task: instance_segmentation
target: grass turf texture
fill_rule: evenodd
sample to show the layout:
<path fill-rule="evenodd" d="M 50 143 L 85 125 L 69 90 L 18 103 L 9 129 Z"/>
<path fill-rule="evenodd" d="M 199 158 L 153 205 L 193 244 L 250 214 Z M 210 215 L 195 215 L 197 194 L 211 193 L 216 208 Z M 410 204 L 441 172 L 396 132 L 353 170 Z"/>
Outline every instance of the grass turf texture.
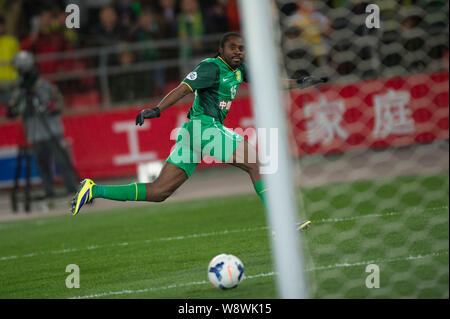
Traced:
<path fill-rule="evenodd" d="M 255 194 L 173 203 L 155 204 L 95 213 L 82 212 L 76 218 L 70 215 L 4 223 L 0 224 L 0 298 L 59 298 L 82 297 L 107 298 L 276 298 L 276 291 L 271 260 L 269 235 L 261 202 Z M 449 281 L 448 272 L 449 225 L 448 220 L 448 171 L 438 175 L 426 176 L 421 175 L 379 180 L 335 184 L 302 190 L 307 215 L 312 221 L 312 226 L 302 237 L 306 243 L 309 258 L 307 273 L 311 281 L 310 290 L 313 298 L 448 298 Z M 206 268 L 211 258 L 220 253 L 232 253 L 243 261 L 247 277 L 238 288 L 225 291 L 212 287 L 207 279 Z M 377 263 L 380 268 L 380 289 L 365 288 L 367 263 Z M 65 284 L 67 264 L 77 264 L 80 269 L 80 288 L 67 289 Z"/>

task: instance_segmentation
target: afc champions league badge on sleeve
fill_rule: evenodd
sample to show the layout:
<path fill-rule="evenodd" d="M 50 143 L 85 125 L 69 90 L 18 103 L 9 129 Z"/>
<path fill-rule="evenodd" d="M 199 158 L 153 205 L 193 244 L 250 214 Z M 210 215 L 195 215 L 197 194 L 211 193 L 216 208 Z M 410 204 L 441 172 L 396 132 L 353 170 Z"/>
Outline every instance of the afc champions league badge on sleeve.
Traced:
<path fill-rule="evenodd" d="M 191 72 L 185 77 L 190 80 L 195 80 L 197 77 L 197 72 L 193 71 L 195 72 Z"/>

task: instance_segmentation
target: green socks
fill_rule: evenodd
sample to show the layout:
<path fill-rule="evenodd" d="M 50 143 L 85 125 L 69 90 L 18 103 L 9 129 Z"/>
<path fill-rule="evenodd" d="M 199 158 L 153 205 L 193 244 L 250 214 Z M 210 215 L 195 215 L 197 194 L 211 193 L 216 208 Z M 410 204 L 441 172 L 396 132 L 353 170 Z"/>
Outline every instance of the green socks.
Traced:
<path fill-rule="evenodd" d="M 146 187 L 144 183 L 134 183 L 128 185 L 108 186 L 104 186 L 94 185 L 92 189 L 92 198 L 102 198 L 121 201 L 146 201 Z"/>
<path fill-rule="evenodd" d="M 266 188 L 264 184 L 263 180 L 260 181 L 254 184 L 254 188 L 256 192 L 261 199 L 265 207 L 266 207 L 265 197 L 265 193 L 267 189 Z"/>
<path fill-rule="evenodd" d="M 121 201 L 146 201 L 146 187 L 144 183 L 134 183 L 129 185 L 107 186 L 94 185 L 92 189 L 92 198 L 102 198 Z M 263 180 L 262 180 L 254 184 L 254 189 L 263 202 L 264 206 L 266 206 L 265 195 L 266 189 Z"/>

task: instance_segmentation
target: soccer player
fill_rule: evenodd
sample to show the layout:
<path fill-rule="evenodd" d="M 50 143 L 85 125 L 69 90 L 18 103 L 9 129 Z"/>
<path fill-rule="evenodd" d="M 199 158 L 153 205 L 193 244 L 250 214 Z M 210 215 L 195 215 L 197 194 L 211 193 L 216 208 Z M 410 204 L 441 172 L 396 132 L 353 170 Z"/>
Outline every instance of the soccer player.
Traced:
<path fill-rule="evenodd" d="M 166 109 L 187 95 L 194 93 L 195 97 L 193 104 L 187 115 L 189 119 L 179 130 L 175 147 L 169 156 L 158 178 L 152 183 L 133 183 L 128 185 L 110 186 L 103 186 L 97 185 L 90 179 L 83 180 L 72 204 L 72 214 L 76 215 L 85 204 L 96 198 L 103 198 L 124 201 L 138 201 L 161 202 L 165 200 L 191 176 L 204 155 L 209 155 L 223 162 L 237 167 L 248 173 L 254 186 L 255 191 L 265 205 L 265 186 L 259 171 L 256 149 L 241 136 L 224 126 L 223 122 L 229 111 L 240 84 L 249 80 L 244 60 L 245 52 L 242 37 L 237 33 L 231 32 L 225 34 L 221 39 L 218 55 L 214 58 L 208 58 L 199 63 L 195 69 L 174 89 L 162 99 L 156 107 L 142 110 L 136 117 L 136 125 L 143 125 L 145 119 L 159 118 Z M 310 221 L 305 221 L 297 225 L 300 232 L 310 226 Z M 293 88 L 296 84 L 296 80 L 286 80 L 286 85 Z"/>

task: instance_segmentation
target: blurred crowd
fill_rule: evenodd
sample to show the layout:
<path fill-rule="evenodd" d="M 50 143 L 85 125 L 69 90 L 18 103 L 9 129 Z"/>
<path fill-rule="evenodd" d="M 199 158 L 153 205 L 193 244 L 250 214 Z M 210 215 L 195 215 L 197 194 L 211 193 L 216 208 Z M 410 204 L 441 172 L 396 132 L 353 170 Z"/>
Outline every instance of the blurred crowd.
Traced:
<path fill-rule="evenodd" d="M 425 72 L 430 66 L 437 68 L 448 65 L 448 1 L 442 0 L 382 0 L 376 1 L 354 0 L 296 0 L 278 2 L 282 18 L 283 42 L 288 72 L 291 76 L 308 75 L 323 68 L 329 77 L 331 73 L 342 79 L 348 75 L 354 81 L 366 78 L 399 76 L 406 73 Z M 365 23 L 367 18 L 373 11 L 366 12 L 366 7 L 371 4 L 377 4 L 379 8 L 380 28 L 368 28 Z"/>
<path fill-rule="evenodd" d="M 8 35 L 8 40 L 2 47 L 1 60 L 9 59 L 19 49 L 28 50 L 37 55 L 60 52 L 81 48 L 108 46 L 122 43 L 146 41 L 174 38 L 198 38 L 207 34 L 224 32 L 232 30 L 239 30 L 239 17 L 235 0 L 91 0 L 0 0 L 0 36 Z M 66 14 L 65 9 L 68 4 L 77 4 L 80 9 L 81 25 L 80 29 L 69 29 L 65 27 Z M 49 62 L 40 64 L 41 74 L 53 73 L 64 69 L 67 65 Z M 155 52 L 147 52 L 147 58 L 157 59 Z"/>
<path fill-rule="evenodd" d="M 108 59 L 108 65 L 118 65 L 126 67 L 137 61 L 144 62 L 157 61 L 162 58 L 188 58 L 203 53 L 205 49 L 200 40 L 204 35 L 217 34 L 229 31 L 239 31 L 239 17 L 236 0 L 21 0 L 0 0 L 0 84 L 17 80 L 17 74 L 9 62 L 19 50 L 27 50 L 38 56 L 87 48 L 121 45 L 125 46 L 130 43 L 144 42 L 148 43 L 164 39 L 179 39 L 181 44 L 179 48 L 168 50 L 149 48 L 139 52 L 126 50 Z M 149 75 L 123 74 L 109 78 L 113 100 L 120 100 L 138 98 L 140 94 L 160 95 L 166 91 L 166 77 L 163 69 L 150 71 Z M 70 71 L 80 71 L 98 67 L 98 59 L 49 59 L 37 61 L 41 75 L 48 75 Z M 58 83 L 69 100 L 71 91 L 83 92 L 88 91 L 91 96 L 95 96 L 93 103 L 99 102 L 100 94 L 91 89 L 99 86 L 98 79 L 87 77 L 75 84 L 65 83 Z M 65 28 L 66 15 L 65 9 L 68 4 L 76 4 L 80 9 L 80 29 Z M 150 87 L 115 90 L 125 84 L 129 87 L 133 81 L 138 86 L 147 81 L 151 77 Z M 174 77 L 178 77 L 178 72 L 174 72 Z"/>
<path fill-rule="evenodd" d="M 117 45 L 126 47 L 129 43 L 146 43 L 166 39 L 179 39 L 179 44 L 176 49 L 146 48 L 140 51 L 122 50 L 119 54 L 109 57 L 108 66 L 115 65 L 127 68 L 137 62 L 154 62 L 163 59 L 187 59 L 208 55 L 217 48 L 217 42 L 208 47 L 202 39 L 206 35 L 240 30 L 237 0 L 0 0 L 0 85 L 18 78 L 15 71 L 8 62 L 20 49 L 29 51 L 37 55 L 65 52 L 78 49 Z M 427 45 L 431 38 L 448 30 L 448 4 L 443 0 L 390 0 L 376 1 L 382 8 L 381 16 L 384 24 L 382 31 L 364 28 L 365 8 L 371 2 L 360 0 L 294 0 L 290 1 L 274 1 L 280 10 L 280 19 L 283 29 L 283 49 L 288 61 L 287 66 L 289 75 L 310 74 L 312 70 L 325 66 L 334 69 L 338 76 L 354 75 L 359 78 L 380 76 L 378 65 L 389 67 L 399 66 L 410 71 L 422 71 L 429 58 L 436 60 L 448 59 L 448 42 Z M 112 101 L 128 101 L 165 94 L 172 82 L 176 82 L 191 66 L 186 62 L 187 69 L 152 69 L 148 72 L 132 72 L 110 75 L 109 80 Z M 39 72 L 44 75 L 99 68 L 98 59 L 56 60 L 38 60 Z M 99 104 L 101 97 L 99 79 L 95 77 L 85 77 L 74 85 L 67 83 L 58 83 L 68 101 L 71 97 L 71 92 L 87 92 L 84 100 L 80 100 L 80 105 Z M 78 30 L 65 28 L 66 13 L 65 9 L 68 4 L 76 4 L 80 7 L 81 26 Z M 403 49 L 413 52 L 425 52 L 427 59 L 417 55 L 406 62 Z M 380 44 L 367 44 L 364 37 L 375 33 Z M 404 46 L 399 52 L 391 52 L 393 42 Z M 364 70 L 364 61 L 372 61 L 375 57 L 379 60 L 369 63 L 372 67 Z M 295 66 L 296 60 L 298 66 L 309 64 L 308 68 Z M 389 49 L 383 52 L 383 46 Z"/>

